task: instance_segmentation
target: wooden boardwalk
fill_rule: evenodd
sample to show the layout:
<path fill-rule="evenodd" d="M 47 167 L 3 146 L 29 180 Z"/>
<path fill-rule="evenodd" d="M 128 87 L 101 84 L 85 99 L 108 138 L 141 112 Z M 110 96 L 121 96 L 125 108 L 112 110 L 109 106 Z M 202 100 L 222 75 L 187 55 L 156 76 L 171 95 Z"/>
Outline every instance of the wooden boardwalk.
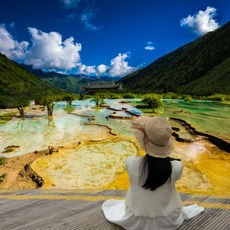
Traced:
<path fill-rule="evenodd" d="M 112 230 L 123 229 L 115 225 L 110 223 L 105 219 L 101 210 L 101 205 L 103 201 L 111 198 L 120 199 L 124 199 L 126 191 L 118 190 L 95 191 L 67 190 L 39 190 L 1 191 L 0 189 L 0 229 L 3 230 L 91 230 Z M 230 230 L 230 199 L 222 197 L 212 197 L 205 195 L 198 195 L 180 194 L 184 205 L 197 203 L 199 205 L 205 207 L 205 211 L 195 218 L 184 222 L 177 230 Z"/>

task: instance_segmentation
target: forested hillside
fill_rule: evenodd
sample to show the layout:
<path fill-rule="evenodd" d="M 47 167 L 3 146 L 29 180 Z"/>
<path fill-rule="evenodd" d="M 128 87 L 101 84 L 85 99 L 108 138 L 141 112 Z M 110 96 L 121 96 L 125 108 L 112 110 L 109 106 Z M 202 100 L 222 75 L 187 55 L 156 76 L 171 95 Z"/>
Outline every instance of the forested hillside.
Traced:
<path fill-rule="evenodd" d="M 22 68 L 16 63 L 10 60 L 4 55 L 0 54 L 0 107 L 2 108 L 10 106 L 14 107 L 21 100 L 29 100 L 36 99 L 43 96 L 52 95 L 56 95 L 64 93 L 64 91 L 54 87 L 49 83 L 43 81 L 39 78 Z"/>
<path fill-rule="evenodd" d="M 183 46 L 168 54 L 160 58 L 145 68 L 144 68 L 124 77 L 121 81 L 126 89 L 130 90 L 156 92 L 160 93 L 171 92 L 201 95 L 208 95 L 216 93 L 222 93 L 229 94 L 230 90 L 230 21 L 227 24 L 213 32 L 210 32 L 202 37 L 188 44 Z"/>

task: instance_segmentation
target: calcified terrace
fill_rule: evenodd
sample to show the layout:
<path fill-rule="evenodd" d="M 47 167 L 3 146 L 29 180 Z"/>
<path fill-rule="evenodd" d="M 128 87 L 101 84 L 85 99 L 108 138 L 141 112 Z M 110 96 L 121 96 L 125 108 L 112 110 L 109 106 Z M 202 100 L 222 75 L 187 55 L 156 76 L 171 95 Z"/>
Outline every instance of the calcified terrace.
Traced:
<path fill-rule="evenodd" d="M 3 132 L 4 146 L 12 144 L 20 146 L 11 153 L 2 154 L 11 160 L 20 161 L 20 155 L 47 148 L 48 144 L 59 150 L 49 155 L 45 155 L 34 160 L 30 165 L 31 167 L 44 181 L 42 188 L 47 189 L 127 189 L 129 185 L 129 181 L 125 168 L 125 161 L 128 156 L 132 155 L 136 155 L 140 156 L 144 154 L 129 129 L 130 124 L 130 120 L 114 119 L 108 119 L 107 116 L 115 111 L 104 108 L 95 110 L 90 100 L 76 102 L 76 110 L 69 114 L 65 113 L 63 109 L 65 105 L 60 103 L 56 108 L 53 119 L 48 120 L 46 116 L 35 109 L 28 111 L 32 117 L 21 121 L 18 119 L 13 119 L 0 127 Z M 198 141 L 190 143 L 173 141 L 175 146 L 172 157 L 179 158 L 183 161 L 184 166 L 184 171 L 182 179 L 178 182 L 177 187 L 181 192 L 229 195 L 229 155 L 212 144 L 207 140 L 200 138 Z M 174 121 L 170 121 L 172 126 L 180 129 L 179 136 L 192 139 L 196 138 L 182 128 L 181 124 Z M 117 108 L 121 106 L 117 100 L 107 102 L 112 106 Z M 14 130 L 14 138 L 10 140 L 11 130 Z M 122 107 L 132 108 L 127 104 L 122 104 Z M 123 113 L 121 108 L 120 114 Z"/>

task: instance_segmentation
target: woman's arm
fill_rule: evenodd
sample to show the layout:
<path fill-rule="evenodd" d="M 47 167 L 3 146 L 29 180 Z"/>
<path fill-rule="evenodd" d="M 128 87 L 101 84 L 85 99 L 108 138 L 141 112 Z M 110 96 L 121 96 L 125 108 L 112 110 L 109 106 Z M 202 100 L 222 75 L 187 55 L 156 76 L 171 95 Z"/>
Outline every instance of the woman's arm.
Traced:
<path fill-rule="evenodd" d="M 182 177 L 183 167 L 183 166 L 182 162 L 177 160 L 173 160 L 172 162 L 171 160 L 172 168 L 172 172 L 171 179 L 175 182 L 178 180 Z"/>

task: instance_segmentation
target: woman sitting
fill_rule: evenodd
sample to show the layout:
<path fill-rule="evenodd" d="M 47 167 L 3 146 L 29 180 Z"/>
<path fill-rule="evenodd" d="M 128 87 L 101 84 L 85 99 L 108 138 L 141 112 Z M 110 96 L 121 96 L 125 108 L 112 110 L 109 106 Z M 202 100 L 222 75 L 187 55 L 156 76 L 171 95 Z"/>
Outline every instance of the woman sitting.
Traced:
<path fill-rule="evenodd" d="M 109 221 L 119 225 L 126 229 L 139 230 L 172 230 L 176 229 L 182 224 L 184 220 L 194 217 L 204 210 L 204 208 L 194 205 L 183 207 L 179 194 L 176 189 L 175 186 L 176 181 L 180 179 L 182 175 L 183 167 L 181 161 L 175 160 L 171 160 L 169 156 L 173 149 L 173 144 L 171 136 L 172 130 L 167 121 L 167 118 L 159 117 L 151 117 L 141 116 L 133 122 L 132 130 L 138 142 L 146 153 L 145 157 L 138 157 L 134 156 L 128 157 L 126 162 L 128 175 L 130 180 L 130 186 L 126 196 L 125 200 L 108 200 L 103 203 L 102 208 L 106 219 Z"/>

